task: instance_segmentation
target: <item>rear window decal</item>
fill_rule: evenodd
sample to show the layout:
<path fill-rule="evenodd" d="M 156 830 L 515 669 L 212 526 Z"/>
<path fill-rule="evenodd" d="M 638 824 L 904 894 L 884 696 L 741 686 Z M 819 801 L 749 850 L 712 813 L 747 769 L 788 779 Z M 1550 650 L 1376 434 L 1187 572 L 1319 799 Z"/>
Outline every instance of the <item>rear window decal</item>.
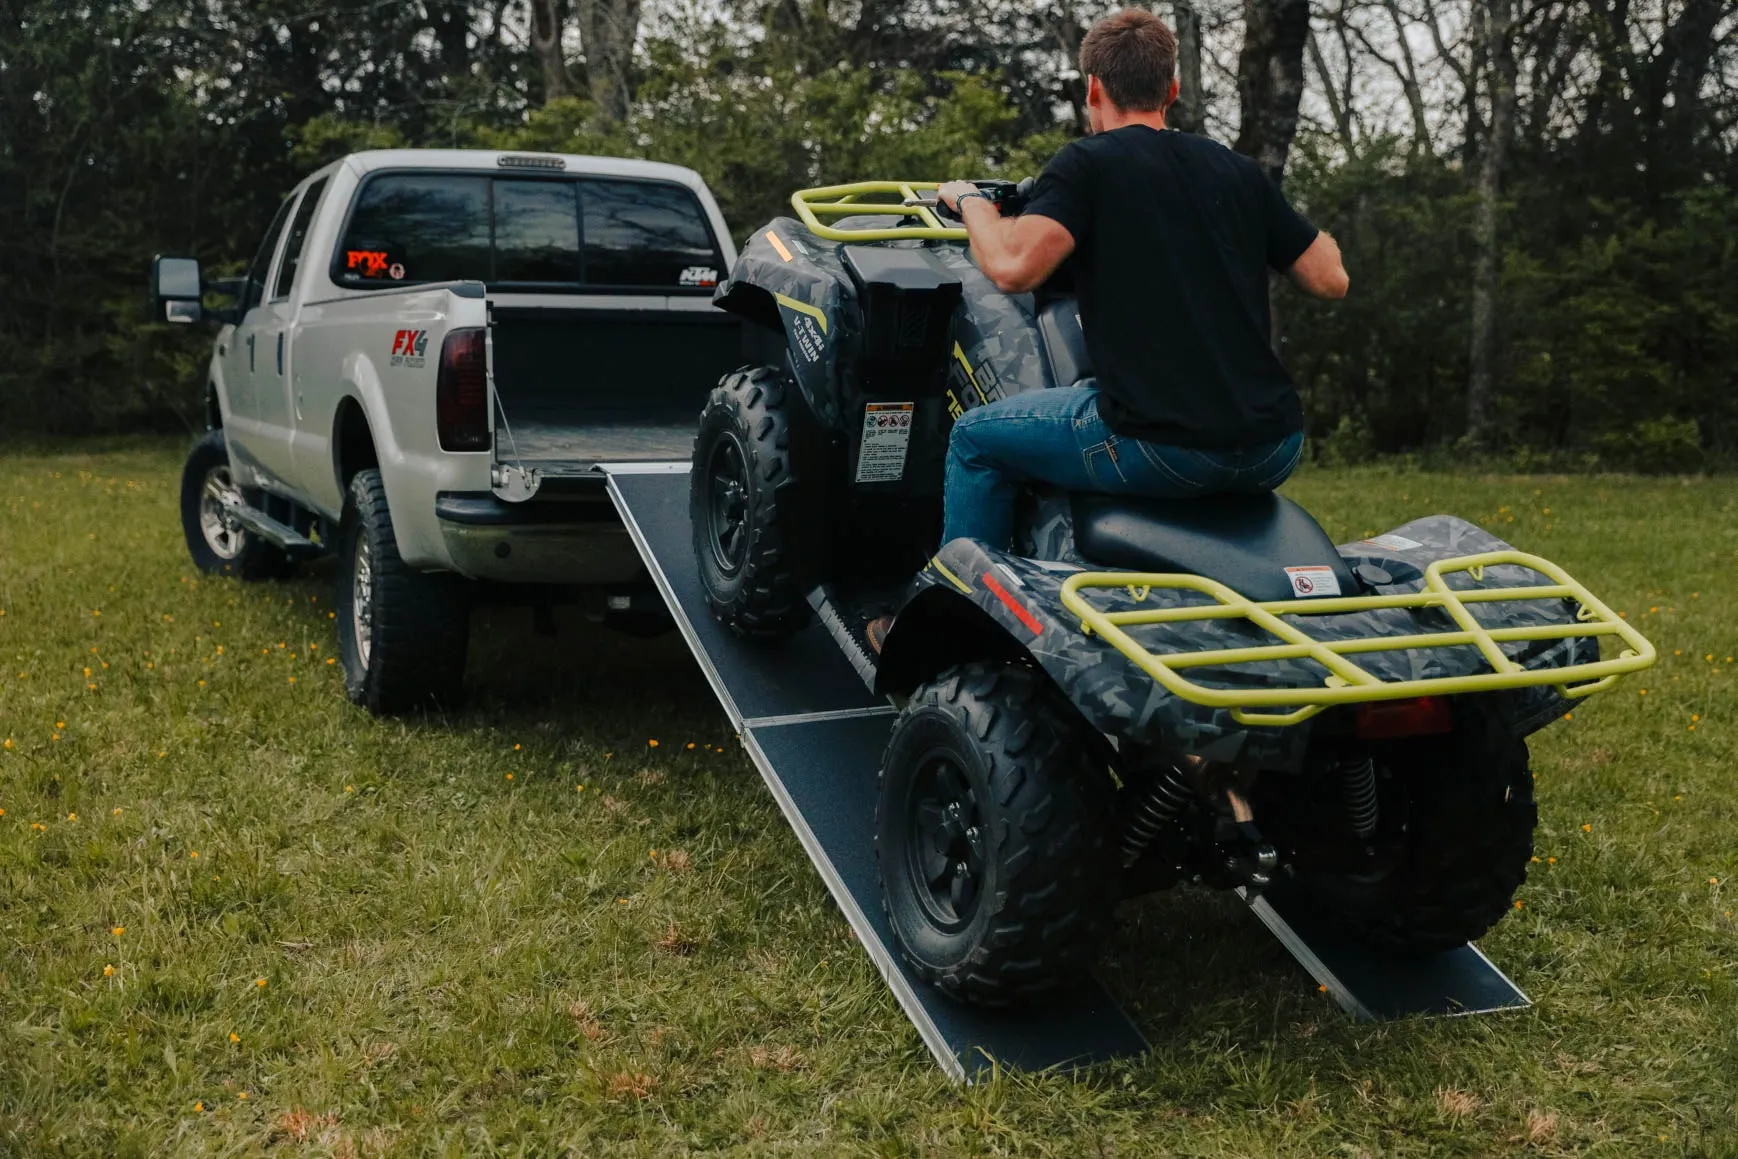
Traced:
<path fill-rule="evenodd" d="M 364 277 L 378 277 L 389 272 L 389 253 L 381 250 L 346 250 L 345 271 Z M 399 272 L 394 276 L 403 277 L 402 266 L 394 266 Z"/>

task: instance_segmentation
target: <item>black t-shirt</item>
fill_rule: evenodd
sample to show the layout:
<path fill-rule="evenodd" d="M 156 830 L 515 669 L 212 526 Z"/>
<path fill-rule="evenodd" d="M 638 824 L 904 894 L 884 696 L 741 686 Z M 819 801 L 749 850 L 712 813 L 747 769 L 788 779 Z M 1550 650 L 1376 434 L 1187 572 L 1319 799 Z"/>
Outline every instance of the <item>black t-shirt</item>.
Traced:
<path fill-rule="evenodd" d="M 1302 412 L 1295 385 L 1271 347 L 1267 269 L 1288 269 L 1314 240 L 1317 231 L 1292 208 L 1255 162 L 1203 137 L 1133 125 L 1073 141 L 1053 158 L 1033 188 L 1025 213 L 1052 218 L 1069 231 L 1076 244 L 1072 259 L 1086 341 L 1102 396 L 1100 410 L 1110 430 L 1126 437 L 1201 449 L 1238 450 L 1281 439 L 1302 428 Z"/>

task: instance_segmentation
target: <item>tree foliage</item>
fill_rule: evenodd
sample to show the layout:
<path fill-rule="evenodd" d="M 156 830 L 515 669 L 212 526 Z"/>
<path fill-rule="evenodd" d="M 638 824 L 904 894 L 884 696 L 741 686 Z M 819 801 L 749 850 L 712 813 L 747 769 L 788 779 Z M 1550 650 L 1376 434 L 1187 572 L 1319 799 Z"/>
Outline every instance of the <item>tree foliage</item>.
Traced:
<path fill-rule="evenodd" d="M 709 180 L 739 237 L 784 207 L 791 188 L 863 175 L 1028 174 L 1081 125 L 1081 83 L 1071 64 L 1081 34 L 1110 5 L 1062 0 L 733 0 L 692 8 L 630 0 L 316 0 L 0 0 L 0 120 L 0 429 L 69 432 L 180 424 L 195 416 L 208 335 L 150 324 L 143 314 L 143 273 L 152 252 L 193 253 L 218 270 L 244 261 L 283 192 L 311 168 L 354 149 L 396 145 L 535 149 L 655 157 L 693 166 Z M 1539 465 L 1684 470 L 1738 457 L 1738 410 L 1728 383 L 1738 356 L 1738 210 L 1733 150 L 1738 98 L 1732 40 L 1735 0 L 1501 0 L 1508 17 L 1492 23 L 1488 0 L 1338 0 L 1316 7 L 1304 40 L 1278 0 L 1218 0 L 1190 5 L 1203 80 L 1191 109 L 1205 130 L 1284 165 L 1286 191 L 1341 242 L 1354 289 L 1344 303 L 1314 303 L 1281 289 L 1282 350 L 1304 389 L 1313 446 L 1330 458 L 1459 447 L 1467 437 L 1475 278 L 1482 268 L 1492 297 L 1484 450 Z M 1490 164 L 1494 95 L 1509 102 L 1504 154 Z M 1298 106 L 1295 141 L 1283 102 L 1262 110 L 1258 80 Z M 623 58 L 623 20 L 639 24 L 633 54 Z"/>

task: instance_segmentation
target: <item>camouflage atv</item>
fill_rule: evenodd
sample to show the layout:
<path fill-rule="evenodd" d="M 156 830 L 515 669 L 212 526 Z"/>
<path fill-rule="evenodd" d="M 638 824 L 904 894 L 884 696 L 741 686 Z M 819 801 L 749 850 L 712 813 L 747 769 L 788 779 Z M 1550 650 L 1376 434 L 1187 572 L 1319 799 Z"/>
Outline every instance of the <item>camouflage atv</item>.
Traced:
<path fill-rule="evenodd" d="M 946 437 L 960 413 L 1012 392 L 1072 388 L 1091 375 L 1074 300 L 1058 287 L 1025 296 L 1000 293 L 969 261 L 963 229 L 939 216 L 929 184 L 871 182 L 798 192 L 794 211 L 754 233 L 715 301 L 746 320 L 754 364 L 725 377 L 700 418 L 690 477 L 694 549 L 713 614 L 742 637 L 776 641 L 819 617 L 871 685 L 903 706 L 884 756 L 875 833 L 886 910 L 900 950 L 917 972 L 952 996 L 988 1005 L 1023 1001 L 1067 983 L 1092 966 L 1121 898 L 1187 881 L 1224 888 L 1288 890 L 1369 941 L 1405 954 L 1462 946 L 1501 919 L 1527 872 L 1536 813 L 1525 738 L 1584 696 L 1654 662 L 1650 644 L 1563 570 L 1451 515 L 1429 515 L 1367 540 L 1336 547 L 1306 511 L 1280 495 L 1167 502 L 1032 490 L 1023 498 L 1014 551 L 964 539 L 938 545 Z M 863 624 L 888 611 L 898 615 L 878 658 L 864 646 Z M 982 183 L 1010 211 L 1022 192 L 1004 183 Z"/>

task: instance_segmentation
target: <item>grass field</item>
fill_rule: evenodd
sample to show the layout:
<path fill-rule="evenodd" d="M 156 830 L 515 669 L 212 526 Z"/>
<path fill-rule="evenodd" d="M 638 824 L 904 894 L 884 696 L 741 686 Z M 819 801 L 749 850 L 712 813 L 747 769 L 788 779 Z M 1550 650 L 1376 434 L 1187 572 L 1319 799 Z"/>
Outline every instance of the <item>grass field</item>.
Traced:
<path fill-rule="evenodd" d="M 1130 905 L 1103 974 L 1155 1043 L 1151 1057 L 1074 1076 L 1005 1075 L 966 1090 L 944 1080 L 849 933 L 676 637 L 639 645 L 564 619 L 555 639 L 533 635 L 526 612 L 480 613 L 473 628 L 472 707 L 449 720 L 378 722 L 346 704 L 331 655 L 330 568 L 262 586 L 197 577 L 183 550 L 175 506 L 181 446 L 140 443 L 0 457 L 0 1153 L 21 1154 L 562 1154 L 1179 1155 L 1738 1154 L 1738 811 L 1732 773 L 1738 753 L 1738 482 L 1308 472 L 1287 488 L 1345 539 L 1433 510 L 1460 513 L 1568 566 L 1654 639 L 1663 662 L 1533 739 L 1542 820 L 1530 882 L 1484 947 L 1538 1003 L 1515 1016 L 1367 1025 L 1343 1017 L 1233 898 L 1184 892 Z"/>

